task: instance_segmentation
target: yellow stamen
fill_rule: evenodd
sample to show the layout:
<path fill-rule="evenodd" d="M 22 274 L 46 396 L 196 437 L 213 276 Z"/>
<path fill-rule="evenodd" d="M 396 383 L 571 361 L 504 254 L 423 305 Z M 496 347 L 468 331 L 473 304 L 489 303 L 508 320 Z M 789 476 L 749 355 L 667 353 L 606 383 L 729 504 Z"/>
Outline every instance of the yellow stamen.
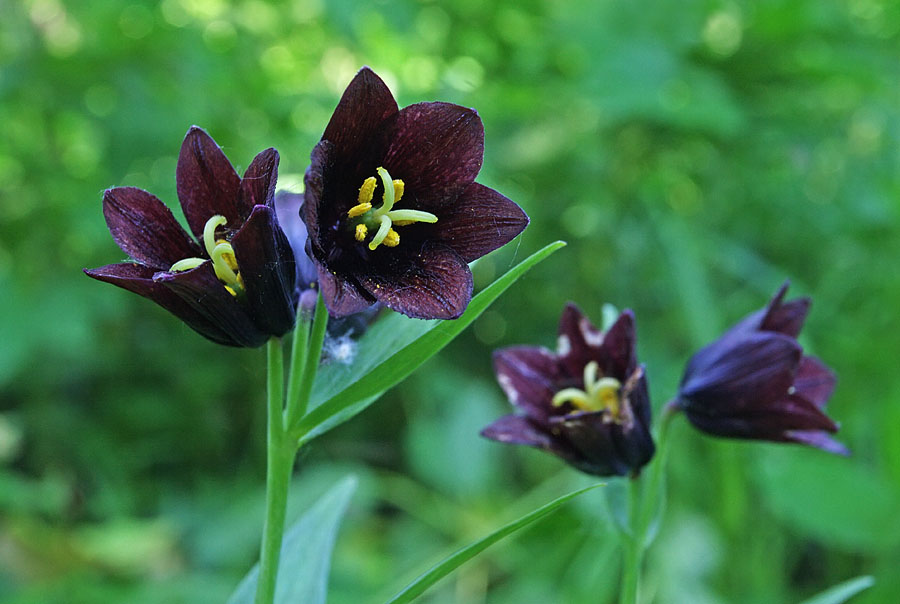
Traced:
<path fill-rule="evenodd" d="M 617 379 L 610 377 L 598 377 L 599 371 L 599 364 L 595 361 L 591 361 L 585 366 L 583 374 L 584 384 L 584 390 L 577 388 L 567 388 L 559 391 L 553 396 L 552 405 L 558 407 L 568 403 L 579 410 L 592 412 L 601 411 L 609 411 L 614 418 L 618 418 L 620 413 L 620 396 L 621 384 Z"/>
<path fill-rule="evenodd" d="M 215 215 L 206 222 L 204 227 L 203 236 L 204 246 L 208 254 L 211 256 L 216 245 L 215 232 L 218 226 L 226 225 L 227 219 L 221 215 Z"/>
<path fill-rule="evenodd" d="M 239 266 L 232 245 L 224 238 L 216 239 L 216 229 L 220 226 L 224 225 L 228 222 L 223 215 L 215 215 L 208 220 L 204 226 L 203 235 L 204 246 L 212 262 L 213 268 L 217 278 L 222 281 L 227 291 L 235 297 L 244 292 L 244 282 L 239 272 Z M 170 272 L 179 272 L 193 269 L 203 264 L 206 260 L 202 258 L 185 258 L 173 264 L 170 268 Z"/>
<path fill-rule="evenodd" d="M 400 240 L 399 235 L 393 228 L 390 228 L 382 243 L 388 247 L 395 247 L 399 244 Z"/>
<path fill-rule="evenodd" d="M 393 179 L 394 198 L 395 196 L 394 203 L 398 202 L 402 197 L 404 192 L 405 186 L 403 181 L 399 179 Z"/>
<path fill-rule="evenodd" d="M 376 186 L 377 182 L 375 177 L 369 177 L 364 180 L 363 185 L 359 188 L 358 203 L 361 205 L 366 204 L 371 204 Z M 371 205 L 368 206 L 371 208 Z"/>
<path fill-rule="evenodd" d="M 373 208 L 371 202 L 365 202 L 357 205 L 351 208 L 348 212 L 348 218 L 355 218 L 364 214 Z"/>
<path fill-rule="evenodd" d="M 359 242 L 363 242 L 368 232 L 368 229 L 365 224 L 358 224 L 355 228 L 355 239 Z"/>

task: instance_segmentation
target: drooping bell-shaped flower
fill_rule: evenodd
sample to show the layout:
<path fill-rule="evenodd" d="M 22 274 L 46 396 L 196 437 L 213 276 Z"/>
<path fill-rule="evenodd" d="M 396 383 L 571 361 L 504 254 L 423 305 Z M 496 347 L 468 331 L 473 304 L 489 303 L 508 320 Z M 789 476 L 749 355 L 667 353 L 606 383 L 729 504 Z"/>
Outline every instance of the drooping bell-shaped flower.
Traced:
<path fill-rule="evenodd" d="M 539 347 L 515 347 L 498 350 L 494 355 L 494 367 L 499 382 L 510 401 L 520 413 L 502 417 L 482 431 L 483 436 L 502 442 L 537 447 L 558 456 L 581 471 L 600 476 L 637 475 L 653 456 L 655 448 L 649 429 L 651 409 L 644 367 L 637 362 L 634 315 L 626 309 L 605 333 L 597 330 L 575 305 L 570 303 L 565 308 L 560 321 L 557 352 Z"/>
<path fill-rule="evenodd" d="M 364 67 L 347 87 L 318 145 L 314 148 L 307 173 L 303 217 L 309 232 L 309 254 L 317 266 L 319 283 L 331 316 L 349 315 L 377 302 L 411 317 L 452 319 L 461 316 L 472 296 L 472 276 L 467 263 L 507 243 L 524 229 L 529 220 L 519 206 L 494 190 L 474 182 L 482 164 L 484 129 L 478 114 L 472 109 L 441 102 L 420 103 L 400 109 L 384 82 L 369 69 Z"/>
<path fill-rule="evenodd" d="M 699 351 L 690 359 L 681 382 L 677 405 L 697 429 L 716 436 L 806 444 L 837 454 L 849 454 L 844 446 L 828 435 L 838 430 L 838 425 L 824 413 L 824 407 L 835 386 L 835 376 L 819 359 L 803 354 L 803 348 L 796 340 L 810 307 L 810 298 L 802 298 L 783 302 L 789 284 L 785 283 L 766 307 L 746 317 L 719 338 Z"/>
<path fill-rule="evenodd" d="M 241 179 L 216 143 L 201 128 L 191 127 L 183 142 L 176 169 L 177 193 L 193 237 L 186 233 L 166 206 L 152 194 L 134 187 L 109 188 L 103 195 L 103 213 L 114 241 L 133 261 L 84 270 L 87 276 L 119 286 L 148 298 L 170 311 L 200 334 L 217 343 L 233 346 L 257 347 L 271 337 L 283 335 L 293 327 L 297 302 L 295 263 L 290 244 L 280 228 L 273 203 L 279 157 L 275 149 L 267 149 L 256 156 Z"/>

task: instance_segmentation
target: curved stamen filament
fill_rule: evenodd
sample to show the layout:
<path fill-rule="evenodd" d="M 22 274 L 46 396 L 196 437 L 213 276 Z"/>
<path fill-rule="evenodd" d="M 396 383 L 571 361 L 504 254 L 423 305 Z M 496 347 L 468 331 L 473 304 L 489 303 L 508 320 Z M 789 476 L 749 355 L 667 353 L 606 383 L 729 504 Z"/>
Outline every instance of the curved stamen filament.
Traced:
<path fill-rule="evenodd" d="M 381 217 L 379 229 L 368 246 L 370 250 L 375 250 L 384 240 L 391 228 L 392 224 L 391 218 L 385 215 Z"/>
<path fill-rule="evenodd" d="M 614 417 L 618 417 L 620 409 L 619 395 L 621 386 L 619 381 L 611 377 L 597 377 L 599 372 L 599 364 L 594 360 L 585 365 L 583 374 L 584 384 L 584 390 L 577 388 L 566 388 L 557 392 L 552 399 L 552 406 L 558 407 L 568 403 L 577 409 L 583 411 L 599 411 L 608 410 Z"/>
<path fill-rule="evenodd" d="M 213 264 L 213 268 L 217 278 L 225 284 L 225 289 L 235 297 L 244 291 L 244 285 L 232 245 L 227 241 L 223 239 L 216 240 L 215 232 L 218 227 L 227 224 L 227 219 L 221 215 L 214 215 L 204 224 L 203 237 L 204 246 Z M 194 269 L 207 261 L 202 258 L 185 258 L 173 264 L 170 268 L 169 272 L 179 272 Z"/>

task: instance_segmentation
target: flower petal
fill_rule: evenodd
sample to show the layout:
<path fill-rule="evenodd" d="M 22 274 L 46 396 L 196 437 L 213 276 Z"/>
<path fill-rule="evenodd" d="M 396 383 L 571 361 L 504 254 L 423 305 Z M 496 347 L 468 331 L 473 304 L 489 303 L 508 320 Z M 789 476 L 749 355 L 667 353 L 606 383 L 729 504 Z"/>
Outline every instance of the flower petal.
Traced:
<path fill-rule="evenodd" d="M 367 147 L 371 145 L 382 122 L 398 112 L 398 105 L 385 83 L 369 67 L 363 67 L 356 75 L 345 90 L 321 138 L 333 144 L 341 164 L 350 163 Z M 358 187 L 360 183 L 353 183 Z"/>
<path fill-rule="evenodd" d="M 296 270 L 293 254 L 288 240 L 278 225 L 274 210 L 264 205 L 257 205 L 248 219 L 232 239 L 232 245 L 245 287 L 245 301 L 249 306 L 254 321 L 260 330 L 274 336 L 281 336 L 294 326 L 296 302 L 295 290 Z"/>
<path fill-rule="evenodd" d="M 820 408 L 824 407 L 836 384 L 836 375 L 816 357 L 804 356 L 794 378 L 793 386 L 797 394 L 808 400 Z"/>
<path fill-rule="evenodd" d="M 831 437 L 828 433 L 821 431 L 789 431 L 785 433 L 786 440 L 800 444 L 808 445 L 837 455 L 848 456 L 851 454 L 849 449 L 844 445 Z"/>
<path fill-rule="evenodd" d="M 233 346 L 240 346 L 232 338 L 204 315 L 198 312 L 181 298 L 162 284 L 155 282 L 152 278 L 157 269 L 139 264 L 129 263 L 107 265 L 94 269 L 84 269 L 85 274 L 95 279 L 112 284 L 152 300 L 176 316 L 197 332 L 216 343 Z"/>
<path fill-rule="evenodd" d="M 206 222 L 214 215 L 222 215 L 227 219 L 228 228 L 237 228 L 246 218 L 253 207 L 241 201 L 241 180 L 220 148 L 206 132 L 198 127 L 192 125 L 183 142 L 176 169 L 177 194 L 191 230 L 197 238 L 201 240 Z"/>
<path fill-rule="evenodd" d="M 560 357 L 560 361 L 565 367 L 569 376 L 581 379 L 585 366 L 592 360 L 599 360 L 601 347 L 604 341 L 604 334 L 598 330 L 574 303 L 568 302 L 565 307 L 559 321 L 558 336 L 558 353 Z"/>
<path fill-rule="evenodd" d="M 788 391 L 802 354 L 802 349 L 793 338 L 772 332 L 758 332 L 749 334 L 738 340 L 719 340 L 702 349 L 690 360 L 680 387 L 680 395 L 685 401 L 685 407 L 702 408 L 704 413 L 713 415 L 720 413 L 735 415 L 766 405 L 784 396 Z"/>
<path fill-rule="evenodd" d="M 524 445 L 534 447 L 556 455 L 569 463 L 579 467 L 580 458 L 577 452 L 563 440 L 553 437 L 536 426 L 526 417 L 515 415 L 507 415 L 496 420 L 481 431 L 481 436 L 503 443 Z"/>
<path fill-rule="evenodd" d="M 320 265 L 318 271 L 318 280 L 322 295 L 330 316 L 337 318 L 354 314 L 364 310 L 376 302 L 374 298 L 370 298 L 348 281 L 332 273 Z"/>
<path fill-rule="evenodd" d="M 539 423 L 544 424 L 556 410 L 552 406 L 552 399 L 555 393 L 562 388 L 556 383 L 562 379 L 557 361 L 552 352 L 543 348 L 522 346 L 496 350 L 493 355 L 494 369 L 499 383 L 511 403 Z"/>
<path fill-rule="evenodd" d="M 636 423 L 627 429 L 605 418 L 603 413 L 594 412 L 552 418 L 551 421 L 559 432 L 572 446 L 578 453 L 578 462 L 574 464 L 582 471 L 599 476 L 626 475 L 647 463 L 656 449 L 645 428 Z"/>
<path fill-rule="evenodd" d="M 636 349 L 636 335 L 634 313 L 629 309 L 625 309 L 604 335 L 600 351 L 596 359 L 604 375 L 611 376 L 622 382 L 632 375 L 637 366 Z"/>
<path fill-rule="evenodd" d="M 456 199 L 474 180 L 481 168 L 483 158 L 484 140 L 483 123 L 475 110 L 448 103 L 431 102 L 411 105 L 401 110 L 387 133 L 389 144 L 383 160 L 383 165 L 395 179 L 403 179 L 409 199 L 404 198 L 410 205 L 401 202 L 399 206 L 430 211 L 435 211 L 456 203 Z"/>
<path fill-rule="evenodd" d="M 392 265 L 386 263 L 379 271 L 359 276 L 360 285 L 377 300 L 389 308 L 413 318 L 432 319 L 454 319 L 461 316 L 472 297 L 473 285 L 472 275 L 466 262 L 452 250 L 443 246 L 427 244 L 420 249 L 419 254 L 410 254 Z M 394 250 L 387 249 L 382 252 L 390 255 Z"/>
<path fill-rule="evenodd" d="M 297 286 L 301 289 L 307 289 L 312 288 L 317 279 L 317 271 L 313 262 L 308 256 L 305 249 L 308 236 L 306 227 L 300 216 L 301 209 L 304 203 L 304 195 L 291 193 L 284 191 L 279 191 L 275 197 L 275 209 L 279 225 L 290 243 L 297 269 Z"/>
<path fill-rule="evenodd" d="M 279 154 L 273 147 L 259 153 L 247 168 L 241 181 L 241 193 L 242 205 L 252 208 L 257 205 L 265 205 L 274 208 L 274 199 L 279 163 Z"/>
<path fill-rule="evenodd" d="M 161 284 L 176 294 L 193 309 L 230 336 L 236 346 L 257 347 L 266 342 L 268 335 L 257 328 L 245 309 L 237 299 L 229 293 L 215 275 L 211 262 L 207 262 L 189 271 L 175 273 L 161 272 L 155 274 L 153 278 L 154 282 Z"/>
<path fill-rule="evenodd" d="M 471 183 L 453 204 L 446 206 L 438 221 L 431 228 L 431 237 L 441 241 L 456 251 L 466 262 L 470 262 L 506 244 L 523 231 L 529 222 L 529 218 L 517 204 L 496 191 L 477 183 Z"/>
<path fill-rule="evenodd" d="M 769 303 L 762 318 L 759 328 L 761 330 L 778 332 L 796 338 L 802 327 L 811 305 L 811 300 L 805 297 L 796 299 L 786 303 L 782 302 L 789 286 L 789 282 L 785 282 Z"/>
<path fill-rule="evenodd" d="M 119 247 L 132 258 L 143 264 L 159 269 L 166 269 L 182 258 L 202 256 L 201 250 L 180 225 L 166 206 L 158 198 L 143 190 L 132 187 L 119 187 L 106 190 L 103 197 L 103 211 L 110 233 Z"/>

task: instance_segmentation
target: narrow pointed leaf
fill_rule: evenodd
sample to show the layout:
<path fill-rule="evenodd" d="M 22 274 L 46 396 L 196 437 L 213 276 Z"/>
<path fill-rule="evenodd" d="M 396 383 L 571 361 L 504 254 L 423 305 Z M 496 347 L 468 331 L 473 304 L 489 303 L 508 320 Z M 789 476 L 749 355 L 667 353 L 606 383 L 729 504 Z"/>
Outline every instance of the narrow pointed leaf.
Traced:
<path fill-rule="evenodd" d="M 841 604 L 847 601 L 854 596 L 875 584 L 875 579 L 871 576 L 861 576 L 849 580 L 832 587 L 817 595 L 810 599 L 804 601 L 800 604 Z"/>
<path fill-rule="evenodd" d="M 283 542 L 274 603 L 279 604 L 292 604 L 300 602 L 307 604 L 324 604 L 326 600 L 327 584 L 332 550 L 341 519 L 357 484 L 356 478 L 351 476 L 342 480 L 321 497 L 287 532 Z M 253 604 L 255 596 L 259 568 L 257 564 L 242 581 L 226 604 Z"/>
<path fill-rule="evenodd" d="M 521 262 L 476 295 L 460 318 L 450 321 L 412 319 L 396 313 L 385 317 L 375 323 L 360 341 L 356 361 L 349 365 L 334 364 L 323 367 L 318 372 L 310 404 L 311 410 L 300 424 L 300 433 L 305 441 L 345 421 L 361 411 L 385 391 L 401 381 L 450 342 L 479 316 L 511 285 L 532 267 L 566 244 L 559 241 L 544 247 Z M 354 413 L 346 412 L 351 407 Z M 358 405 L 359 401 L 369 401 Z"/>
<path fill-rule="evenodd" d="M 434 566 L 416 579 L 390 600 L 386 604 L 403 604 L 414 600 L 436 582 L 493 544 L 514 532 L 546 516 L 570 500 L 603 484 L 598 484 L 581 489 L 558 498 L 510 523 L 481 539 L 457 551 Z"/>

